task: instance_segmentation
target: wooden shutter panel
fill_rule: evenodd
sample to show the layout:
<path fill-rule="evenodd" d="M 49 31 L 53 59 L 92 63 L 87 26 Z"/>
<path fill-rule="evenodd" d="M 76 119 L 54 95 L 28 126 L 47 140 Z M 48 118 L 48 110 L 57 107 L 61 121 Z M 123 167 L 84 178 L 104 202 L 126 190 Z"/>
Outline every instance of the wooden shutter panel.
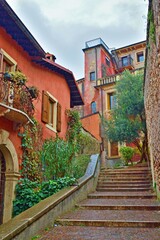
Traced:
<path fill-rule="evenodd" d="M 42 94 L 42 121 L 46 123 L 48 123 L 49 119 L 49 94 L 48 96 L 47 92 L 43 91 Z"/>
<path fill-rule="evenodd" d="M 118 142 L 111 142 L 110 146 L 111 144 L 111 156 L 118 156 L 119 155 L 118 146 Z"/>
<path fill-rule="evenodd" d="M 61 106 L 58 102 L 57 104 L 57 131 L 60 132 L 61 130 Z"/>
<path fill-rule="evenodd" d="M 0 72 L 4 71 L 3 70 L 3 54 L 0 50 Z"/>

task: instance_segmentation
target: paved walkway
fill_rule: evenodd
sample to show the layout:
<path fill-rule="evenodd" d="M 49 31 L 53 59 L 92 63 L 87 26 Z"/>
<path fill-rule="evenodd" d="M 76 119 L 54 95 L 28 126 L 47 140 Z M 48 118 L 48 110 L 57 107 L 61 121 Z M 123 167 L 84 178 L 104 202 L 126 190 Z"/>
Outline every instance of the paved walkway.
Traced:
<path fill-rule="evenodd" d="M 143 167 L 131 167 L 123 169 L 111 170 L 104 169 L 100 174 L 96 192 L 89 195 L 87 199 L 75 206 L 75 208 L 69 213 L 63 215 L 56 221 L 54 227 L 47 229 L 40 233 L 40 239 L 52 240 L 132 240 L 160 240 L 160 204 L 157 200 L 151 186 L 151 176 L 150 171 L 147 166 Z"/>

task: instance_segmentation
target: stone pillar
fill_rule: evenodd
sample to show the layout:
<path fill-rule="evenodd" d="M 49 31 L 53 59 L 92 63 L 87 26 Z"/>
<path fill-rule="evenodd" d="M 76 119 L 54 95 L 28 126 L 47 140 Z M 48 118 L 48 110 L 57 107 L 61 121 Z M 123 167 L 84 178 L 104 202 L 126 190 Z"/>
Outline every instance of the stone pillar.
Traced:
<path fill-rule="evenodd" d="M 13 200 L 15 196 L 15 186 L 17 182 L 20 175 L 19 173 L 10 172 L 6 172 L 5 177 L 5 185 L 4 204 L 3 219 L 3 223 L 4 223 L 11 219 L 12 217 Z"/>
<path fill-rule="evenodd" d="M 105 168 L 106 166 L 106 151 L 104 149 L 101 154 L 101 168 Z"/>

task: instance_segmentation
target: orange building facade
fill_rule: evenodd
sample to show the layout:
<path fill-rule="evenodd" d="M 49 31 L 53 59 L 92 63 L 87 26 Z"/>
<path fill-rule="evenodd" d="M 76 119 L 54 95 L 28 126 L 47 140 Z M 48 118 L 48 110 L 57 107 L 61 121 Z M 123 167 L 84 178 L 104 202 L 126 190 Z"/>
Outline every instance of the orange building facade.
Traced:
<path fill-rule="evenodd" d="M 1 0 L 0 5 L 0 89 L 0 223 L 4 223 L 10 219 L 12 215 L 12 202 L 14 198 L 14 191 L 16 183 L 20 175 L 20 167 L 22 160 L 22 156 L 21 139 L 18 133 L 23 126 L 29 123 L 33 126 L 32 116 L 39 122 L 43 129 L 43 139 L 54 137 L 57 135 L 62 138 L 65 138 L 67 127 L 67 121 L 66 110 L 72 107 L 83 104 L 82 98 L 74 78 L 73 73 L 69 70 L 61 66 L 55 62 L 55 56 L 51 54 L 46 54 L 42 48 L 17 16 L 6 2 Z M 27 83 L 16 83 L 7 72 L 16 72 L 23 73 L 27 79 Z M 31 86 L 36 86 L 40 96 L 36 99 L 31 95 Z"/>

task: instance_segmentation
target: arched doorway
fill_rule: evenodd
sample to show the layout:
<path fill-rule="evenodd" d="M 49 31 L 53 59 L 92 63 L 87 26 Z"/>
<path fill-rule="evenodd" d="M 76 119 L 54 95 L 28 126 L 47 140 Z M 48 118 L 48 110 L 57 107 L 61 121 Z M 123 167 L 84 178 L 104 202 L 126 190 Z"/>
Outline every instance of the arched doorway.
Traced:
<path fill-rule="evenodd" d="M 2 200 L 0 200 L 1 208 L 0 223 L 4 223 L 11 219 L 12 217 L 12 203 L 14 198 L 15 186 L 17 182 L 20 175 L 19 170 L 18 158 L 17 155 L 16 150 L 12 142 L 10 141 L 9 136 L 9 132 L 6 131 L 2 129 L 0 129 L 0 170 L 1 174 L 0 176 L 1 180 L 2 188 L 1 194 Z"/>
<path fill-rule="evenodd" d="M 4 200 L 5 184 L 5 176 L 6 166 L 4 157 L 2 152 L 0 150 L 0 224 L 2 224 L 3 220 L 3 214 L 4 204 Z"/>

